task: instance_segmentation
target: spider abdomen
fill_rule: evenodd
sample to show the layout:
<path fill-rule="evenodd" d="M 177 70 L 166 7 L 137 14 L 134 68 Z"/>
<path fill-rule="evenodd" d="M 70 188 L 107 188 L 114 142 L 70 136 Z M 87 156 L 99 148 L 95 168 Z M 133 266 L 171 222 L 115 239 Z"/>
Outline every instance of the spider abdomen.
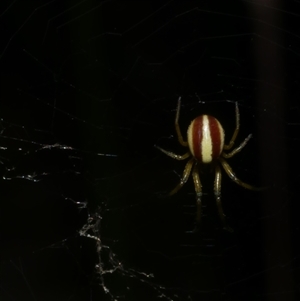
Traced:
<path fill-rule="evenodd" d="M 224 145 L 224 131 L 221 125 L 217 119 L 209 115 L 201 115 L 194 119 L 189 126 L 187 132 L 188 140 L 188 144 L 191 154 L 196 158 L 198 162 L 205 163 L 209 163 L 219 157 L 222 152 Z"/>

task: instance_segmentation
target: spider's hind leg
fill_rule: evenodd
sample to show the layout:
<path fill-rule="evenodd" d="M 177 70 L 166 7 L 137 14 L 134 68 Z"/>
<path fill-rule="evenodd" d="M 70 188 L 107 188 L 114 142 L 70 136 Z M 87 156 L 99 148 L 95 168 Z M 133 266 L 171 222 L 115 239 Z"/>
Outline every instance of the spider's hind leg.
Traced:
<path fill-rule="evenodd" d="M 179 160 L 183 160 L 187 159 L 191 155 L 189 151 L 182 155 L 179 155 L 172 152 L 166 150 L 156 145 L 155 146 L 156 148 L 168 156 L 174 159 Z"/>

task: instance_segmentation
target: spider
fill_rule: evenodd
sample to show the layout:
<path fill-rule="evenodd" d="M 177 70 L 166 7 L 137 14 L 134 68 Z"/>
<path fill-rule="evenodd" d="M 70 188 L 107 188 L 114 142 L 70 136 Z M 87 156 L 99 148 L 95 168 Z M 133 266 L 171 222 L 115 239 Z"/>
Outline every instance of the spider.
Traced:
<path fill-rule="evenodd" d="M 224 144 L 225 136 L 223 128 L 220 123 L 215 117 L 208 115 L 201 115 L 195 118 L 190 124 L 187 131 L 187 141 L 184 140 L 179 126 L 179 120 L 181 101 L 181 97 L 179 97 L 177 107 L 175 122 L 175 127 L 179 142 L 182 146 L 190 148 L 184 155 L 179 155 L 156 146 L 161 152 L 172 158 L 178 160 L 183 160 L 190 158 L 186 165 L 181 179 L 179 183 L 169 194 L 169 196 L 173 195 L 178 192 L 187 181 L 191 173 L 193 178 L 196 194 L 197 209 L 196 218 L 197 225 L 201 219 L 201 207 L 202 187 L 199 175 L 199 169 L 201 166 L 211 164 L 215 171 L 214 189 L 214 193 L 220 218 L 223 223 L 225 229 L 232 231 L 232 229 L 227 225 L 221 202 L 221 165 L 232 181 L 245 188 L 251 190 L 261 190 L 261 189 L 245 183 L 238 179 L 230 166 L 226 160 L 232 157 L 241 151 L 252 137 L 252 134 L 248 135 L 244 141 L 237 147 L 232 149 L 239 131 L 240 123 L 240 116 L 237 101 L 235 104 L 236 127 L 229 144 Z"/>

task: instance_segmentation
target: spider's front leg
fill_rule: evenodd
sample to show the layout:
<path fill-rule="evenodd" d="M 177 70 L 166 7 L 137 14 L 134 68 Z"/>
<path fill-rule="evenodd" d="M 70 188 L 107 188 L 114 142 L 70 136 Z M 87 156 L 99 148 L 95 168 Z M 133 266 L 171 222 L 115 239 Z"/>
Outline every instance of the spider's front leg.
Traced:
<path fill-rule="evenodd" d="M 191 170 L 194 162 L 194 158 L 191 158 L 187 163 L 184 170 L 183 175 L 179 183 L 169 194 L 169 196 L 173 195 L 178 192 L 178 190 L 182 188 L 182 187 L 187 181 L 190 175 Z"/>
<path fill-rule="evenodd" d="M 192 175 L 194 183 L 196 195 L 197 210 L 196 219 L 196 223 L 199 224 L 201 220 L 202 212 L 202 206 L 201 202 L 202 192 L 202 187 L 199 175 L 198 167 L 197 164 L 195 164 L 192 173 Z"/>
<path fill-rule="evenodd" d="M 221 161 L 222 166 L 227 174 L 230 178 L 233 181 L 237 184 L 247 189 L 256 191 L 260 191 L 266 189 L 266 187 L 256 187 L 244 182 L 237 178 L 235 174 L 229 164 L 223 158 L 219 158 L 220 163 Z"/>
<path fill-rule="evenodd" d="M 218 163 L 217 162 L 215 169 L 215 174 L 214 189 L 214 193 L 216 201 L 219 214 L 220 217 L 223 224 L 224 228 L 225 229 L 231 232 L 233 232 L 233 228 L 229 227 L 226 221 L 226 217 L 223 211 L 221 200 L 221 179 L 222 181 L 221 169 Z"/>

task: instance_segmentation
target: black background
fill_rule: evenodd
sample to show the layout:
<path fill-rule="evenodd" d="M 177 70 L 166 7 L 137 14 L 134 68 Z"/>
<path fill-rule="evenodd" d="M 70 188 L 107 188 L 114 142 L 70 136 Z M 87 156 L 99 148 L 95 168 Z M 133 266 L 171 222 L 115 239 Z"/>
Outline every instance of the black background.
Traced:
<path fill-rule="evenodd" d="M 284 300 L 300 300 L 299 193 L 299 137 L 300 3 L 296 1 L 20 1 L 1 1 L 0 71 L 1 75 L 0 125 L 1 211 L 1 300 Z M 263 192 L 252 192 L 235 185 L 223 172 L 222 191 L 223 207 L 234 233 L 222 230 L 213 195 L 213 174 L 201 172 L 204 193 L 202 228 L 194 234 L 195 196 L 191 179 L 173 198 L 162 197 L 176 185 L 186 163 L 174 160 L 157 151 L 155 144 L 182 155 L 186 150 L 179 145 L 175 134 L 174 119 L 178 96 L 182 99 L 180 123 L 184 135 L 191 120 L 201 114 L 212 114 L 223 124 L 228 142 L 235 126 L 234 102 L 238 102 L 241 116 L 241 129 L 236 143 L 241 143 L 250 132 L 253 137 L 242 152 L 229 161 L 239 178 L 256 186 L 268 186 Z M 79 234 L 88 227 L 91 238 Z"/>

